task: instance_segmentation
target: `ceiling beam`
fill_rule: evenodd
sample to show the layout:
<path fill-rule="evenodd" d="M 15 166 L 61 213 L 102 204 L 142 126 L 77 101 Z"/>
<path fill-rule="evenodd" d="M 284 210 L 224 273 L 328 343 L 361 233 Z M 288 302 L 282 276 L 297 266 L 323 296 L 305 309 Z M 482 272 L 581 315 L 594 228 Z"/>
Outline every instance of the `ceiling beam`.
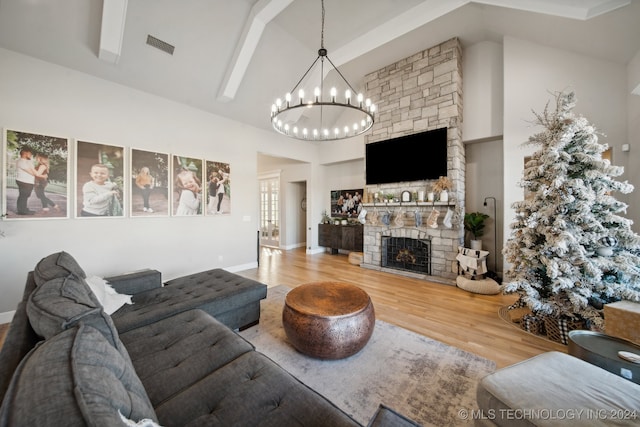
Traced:
<path fill-rule="evenodd" d="M 102 21 L 101 25 L 100 42 L 98 57 L 100 59 L 113 64 L 117 64 L 121 54 L 123 37 L 124 33 L 128 0 L 103 0 L 103 6 Z"/>
<path fill-rule="evenodd" d="M 233 57 L 226 71 L 225 76 L 218 92 L 217 101 L 226 102 L 233 100 L 259 42 L 266 25 L 287 7 L 294 0 L 259 0 L 252 8 L 248 19 L 245 25 L 239 42 L 236 47 Z"/>

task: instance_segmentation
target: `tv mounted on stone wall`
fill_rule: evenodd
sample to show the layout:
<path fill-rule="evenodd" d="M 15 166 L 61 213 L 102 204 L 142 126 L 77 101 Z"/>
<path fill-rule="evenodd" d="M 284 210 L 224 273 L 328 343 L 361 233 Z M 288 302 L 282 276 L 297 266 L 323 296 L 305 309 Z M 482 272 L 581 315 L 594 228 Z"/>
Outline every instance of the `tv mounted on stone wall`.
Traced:
<path fill-rule="evenodd" d="M 427 180 L 434 180 L 447 175 L 447 127 L 437 129 L 386 140 L 365 144 L 365 173 L 367 185 Z"/>

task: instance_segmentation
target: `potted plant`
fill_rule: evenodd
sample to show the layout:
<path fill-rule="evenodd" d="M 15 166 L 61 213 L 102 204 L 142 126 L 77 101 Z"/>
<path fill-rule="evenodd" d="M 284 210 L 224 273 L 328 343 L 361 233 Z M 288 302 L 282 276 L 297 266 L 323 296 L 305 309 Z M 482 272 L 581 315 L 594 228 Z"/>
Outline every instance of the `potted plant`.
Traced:
<path fill-rule="evenodd" d="M 432 189 L 434 192 L 439 193 L 439 201 L 444 202 L 448 202 L 448 191 L 452 189 L 453 185 L 452 181 L 446 176 L 442 176 L 433 184 Z"/>
<path fill-rule="evenodd" d="M 470 241 L 470 245 L 471 249 L 478 250 L 482 250 L 482 242 L 479 238 L 483 236 L 484 232 L 485 222 L 490 216 L 481 212 L 473 212 L 471 213 L 466 213 L 464 217 L 464 227 L 465 231 L 469 232 L 473 237 Z"/>

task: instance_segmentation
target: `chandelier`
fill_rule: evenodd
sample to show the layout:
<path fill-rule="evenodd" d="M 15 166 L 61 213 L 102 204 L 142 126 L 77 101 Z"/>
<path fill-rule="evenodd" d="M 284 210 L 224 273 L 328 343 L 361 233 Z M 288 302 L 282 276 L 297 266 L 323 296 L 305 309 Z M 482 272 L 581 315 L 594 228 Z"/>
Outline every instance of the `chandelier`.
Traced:
<path fill-rule="evenodd" d="M 370 99 L 364 99 L 362 93 L 357 93 L 338 69 L 330 59 L 324 46 L 324 25 L 325 15 L 324 0 L 322 0 L 322 17 L 320 49 L 316 58 L 292 90 L 285 95 L 284 101 L 279 97 L 271 107 L 271 119 L 273 128 L 278 132 L 287 136 L 303 140 L 338 140 L 352 137 L 362 134 L 371 128 L 374 122 L 375 105 L 371 103 Z M 324 83 L 325 77 L 325 60 L 329 63 L 339 78 L 338 83 L 346 85 L 342 92 L 343 96 L 338 96 L 338 89 L 333 85 L 329 91 L 325 93 Z M 308 96 L 304 87 L 310 87 L 310 74 L 318 71 L 319 64 L 318 84 L 313 90 L 312 96 Z M 292 94 L 296 94 L 298 99 L 293 99 Z"/>

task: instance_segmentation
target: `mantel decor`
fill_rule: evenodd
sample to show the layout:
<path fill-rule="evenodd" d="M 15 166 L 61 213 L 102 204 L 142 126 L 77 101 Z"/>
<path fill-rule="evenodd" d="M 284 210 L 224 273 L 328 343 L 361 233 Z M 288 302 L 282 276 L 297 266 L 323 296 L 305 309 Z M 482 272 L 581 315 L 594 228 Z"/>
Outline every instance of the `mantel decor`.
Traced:
<path fill-rule="evenodd" d="M 443 202 L 447 202 L 449 198 L 448 193 L 453 187 L 453 183 L 447 176 L 442 176 L 434 183 L 432 188 L 434 192 L 439 193 L 439 201 Z"/>

